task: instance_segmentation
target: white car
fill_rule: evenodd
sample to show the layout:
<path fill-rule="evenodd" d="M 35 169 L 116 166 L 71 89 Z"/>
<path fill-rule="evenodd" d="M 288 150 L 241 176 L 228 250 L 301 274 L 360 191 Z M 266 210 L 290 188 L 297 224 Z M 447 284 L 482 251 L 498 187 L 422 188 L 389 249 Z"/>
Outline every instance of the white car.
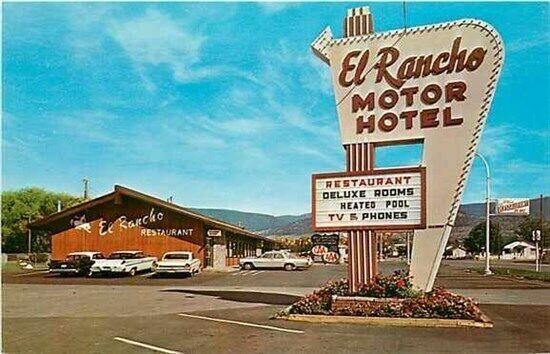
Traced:
<path fill-rule="evenodd" d="M 156 270 L 156 274 L 183 274 L 192 276 L 200 272 L 201 263 L 199 259 L 194 258 L 192 252 L 184 251 L 174 251 L 165 253 L 162 258 L 157 264 Z"/>
<path fill-rule="evenodd" d="M 247 257 L 239 259 L 239 264 L 242 269 L 248 270 L 256 268 L 277 268 L 289 271 L 299 269 L 309 268 L 314 262 L 308 257 L 301 257 L 295 256 L 288 252 L 284 251 L 269 251 L 258 257 Z"/>
<path fill-rule="evenodd" d="M 142 251 L 118 251 L 112 253 L 107 259 L 99 259 L 95 261 L 90 270 L 92 275 L 101 273 L 114 274 L 127 274 L 133 277 L 137 272 L 144 271 L 150 271 L 156 266 L 157 258 L 155 257 L 146 256 Z"/>

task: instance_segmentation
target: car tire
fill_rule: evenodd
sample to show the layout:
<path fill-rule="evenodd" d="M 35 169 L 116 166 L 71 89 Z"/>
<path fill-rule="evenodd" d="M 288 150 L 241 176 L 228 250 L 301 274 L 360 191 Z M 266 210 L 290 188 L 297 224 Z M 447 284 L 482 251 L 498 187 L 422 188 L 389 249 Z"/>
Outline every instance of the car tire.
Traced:
<path fill-rule="evenodd" d="M 243 265 L 243 269 L 246 270 L 252 270 L 254 267 L 252 263 L 246 263 L 244 264 Z"/>
<path fill-rule="evenodd" d="M 136 268 L 132 268 L 131 270 L 130 268 L 129 275 L 130 277 L 134 277 L 136 275 L 137 271 L 137 269 Z"/>
<path fill-rule="evenodd" d="M 295 266 L 293 264 L 289 263 L 288 263 L 284 265 L 284 270 L 287 271 L 291 271 L 295 269 Z"/>
<path fill-rule="evenodd" d="M 92 277 L 94 275 L 92 271 L 90 269 L 87 274 L 87 277 Z"/>

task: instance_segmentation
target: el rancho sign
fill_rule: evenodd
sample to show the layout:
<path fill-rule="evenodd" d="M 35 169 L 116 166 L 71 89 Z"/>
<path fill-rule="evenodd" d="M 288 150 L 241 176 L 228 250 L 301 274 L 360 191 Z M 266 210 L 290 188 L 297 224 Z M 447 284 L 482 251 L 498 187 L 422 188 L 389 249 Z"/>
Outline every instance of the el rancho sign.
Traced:
<path fill-rule="evenodd" d="M 153 226 L 164 220 L 165 214 L 162 210 L 158 210 L 152 207 L 148 213 L 132 218 L 122 215 L 117 218 L 113 221 L 102 219 L 98 221 L 97 234 L 101 236 L 117 235 L 118 231 L 122 231 L 132 229 L 140 229 L 140 236 L 160 236 L 183 237 L 193 235 L 194 228 L 160 228 Z M 86 221 L 86 214 L 74 216 L 68 223 L 77 230 L 81 230 L 88 234 L 93 234 L 92 224 Z"/>
<path fill-rule="evenodd" d="M 342 38 L 334 38 L 329 27 L 325 28 L 311 45 L 314 54 L 330 67 L 341 138 L 346 154 L 346 171 L 313 175 L 312 183 L 312 226 L 315 231 L 348 231 L 351 239 L 349 275 L 353 288 L 376 274 L 375 256 L 376 242 L 373 232 L 388 229 L 414 231 L 411 271 L 415 285 L 427 291 L 432 288 L 447 241 L 457 215 L 460 202 L 487 117 L 500 73 L 504 56 L 504 48 L 499 34 L 486 22 L 469 19 L 375 33 L 371 14 L 367 6 L 348 10 Z M 376 152 L 380 146 L 422 143 L 422 162 L 414 170 L 402 171 L 406 166 L 383 170 L 375 168 Z M 374 185 L 352 185 L 354 179 L 373 181 Z"/>
<path fill-rule="evenodd" d="M 351 113 L 356 115 L 356 134 L 369 134 L 375 131 L 390 133 L 400 124 L 408 131 L 416 125 L 421 129 L 455 126 L 463 124 L 463 117 L 453 116 L 452 105 L 465 101 L 467 96 L 467 84 L 461 80 L 438 83 L 431 83 L 420 85 L 409 85 L 408 82 L 415 79 L 436 79 L 440 76 L 475 71 L 482 65 L 487 51 L 481 47 L 477 47 L 470 51 L 460 48 L 462 37 L 456 37 L 449 50 L 435 54 L 415 55 L 404 58 L 396 47 L 386 47 L 379 49 L 376 55 L 370 55 L 370 49 L 349 51 L 344 57 L 338 74 L 338 83 L 342 88 L 357 87 L 366 82 L 368 67 L 372 68 L 375 84 L 382 84 L 390 87 L 381 92 L 369 89 L 365 95 L 354 93 L 351 97 Z M 438 106 L 437 108 L 413 109 L 409 108 L 420 105 L 429 106 Z M 394 111 L 398 105 L 399 109 Z M 380 112 L 378 116 L 375 112 Z"/>

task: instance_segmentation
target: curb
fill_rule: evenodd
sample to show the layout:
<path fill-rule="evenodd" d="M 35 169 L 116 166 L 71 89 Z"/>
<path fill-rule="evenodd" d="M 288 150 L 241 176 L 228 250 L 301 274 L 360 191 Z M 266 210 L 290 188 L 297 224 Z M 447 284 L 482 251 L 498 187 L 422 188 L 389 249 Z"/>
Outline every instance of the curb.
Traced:
<path fill-rule="evenodd" d="M 280 315 L 274 316 L 275 319 L 314 323 L 343 323 L 382 326 L 415 327 L 453 328 L 465 328 L 469 327 L 480 328 L 492 328 L 493 324 L 487 316 L 483 315 L 482 322 L 472 320 L 458 319 L 441 319 L 419 318 L 402 318 L 380 317 L 339 316 L 313 315 L 306 315 L 291 314 L 287 315 Z"/>

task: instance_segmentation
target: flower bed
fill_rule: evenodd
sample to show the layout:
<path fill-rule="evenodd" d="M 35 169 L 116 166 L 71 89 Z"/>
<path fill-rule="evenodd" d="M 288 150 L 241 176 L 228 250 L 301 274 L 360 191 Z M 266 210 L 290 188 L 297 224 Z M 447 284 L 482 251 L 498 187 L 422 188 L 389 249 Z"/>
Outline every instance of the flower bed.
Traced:
<path fill-rule="evenodd" d="M 307 315 L 319 315 L 385 317 L 447 319 L 461 319 L 477 321 L 485 321 L 484 315 L 473 300 L 447 291 L 438 287 L 427 293 L 415 290 L 412 285 L 410 276 L 403 272 L 397 272 L 389 276 L 378 275 L 371 281 L 363 286 L 355 293 L 350 292 L 347 281 L 343 280 L 328 283 L 320 289 L 294 303 L 280 315 L 288 315 L 296 314 Z"/>

